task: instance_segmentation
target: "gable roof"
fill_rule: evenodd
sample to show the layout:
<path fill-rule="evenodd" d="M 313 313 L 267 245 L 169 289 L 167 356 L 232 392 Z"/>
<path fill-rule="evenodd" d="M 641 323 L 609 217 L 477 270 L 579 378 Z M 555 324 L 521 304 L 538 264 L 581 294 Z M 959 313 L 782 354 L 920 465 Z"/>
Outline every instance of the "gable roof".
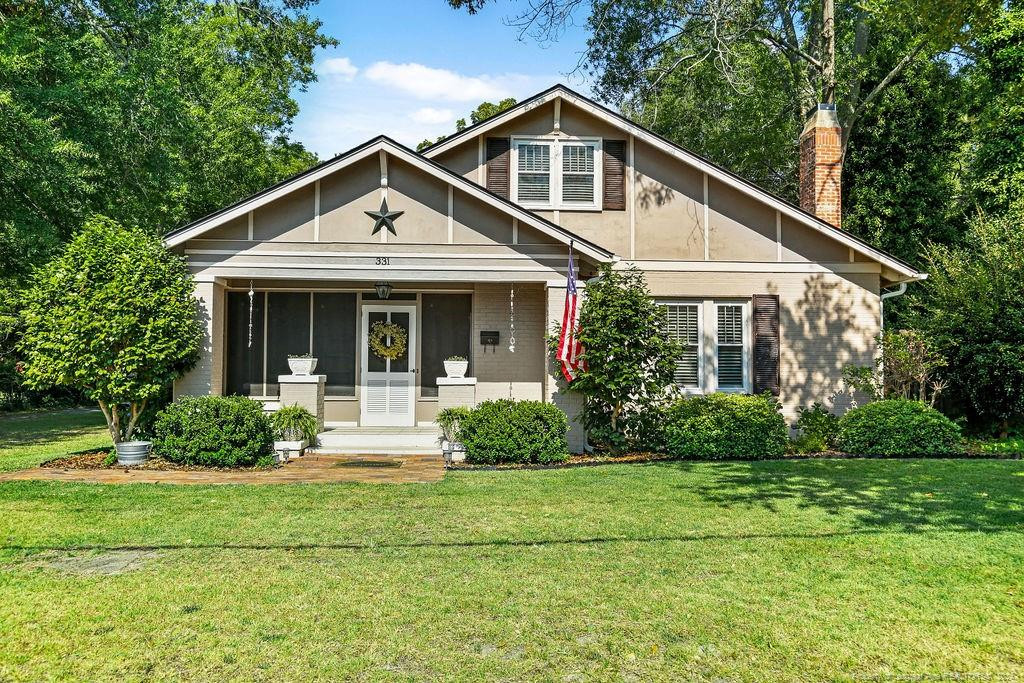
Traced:
<path fill-rule="evenodd" d="M 713 177 L 767 204 L 803 224 L 877 261 L 903 277 L 896 277 L 894 281 L 927 279 L 927 275 L 906 262 L 871 245 L 859 238 L 836 227 L 783 198 L 769 192 L 723 167 L 680 146 L 561 84 L 557 84 L 496 115 L 472 125 L 422 150 L 420 154 L 428 158 L 433 158 L 465 142 L 470 138 L 482 134 L 514 119 L 529 110 L 560 98 L 617 128 L 655 147 Z"/>
<path fill-rule="evenodd" d="M 516 219 L 565 244 L 572 244 L 575 250 L 599 262 L 609 262 L 617 259 L 613 253 L 491 192 L 386 136 L 382 135 L 271 186 L 262 191 L 169 232 L 163 236 L 166 246 L 173 247 L 281 197 L 363 159 L 383 151 L 412 165 L 493 207 L 503 211 Z"/>

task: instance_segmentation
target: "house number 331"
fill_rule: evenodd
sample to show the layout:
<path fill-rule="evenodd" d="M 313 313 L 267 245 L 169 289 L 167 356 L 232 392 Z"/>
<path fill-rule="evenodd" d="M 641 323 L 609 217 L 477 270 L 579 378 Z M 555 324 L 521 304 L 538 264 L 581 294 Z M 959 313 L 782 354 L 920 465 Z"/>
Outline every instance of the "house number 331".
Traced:
<path fill-rule="evenodd" d="M 386 266 L 390 265 L 390 257 L 376 257 L 376 265 L 381 266 Z"/>

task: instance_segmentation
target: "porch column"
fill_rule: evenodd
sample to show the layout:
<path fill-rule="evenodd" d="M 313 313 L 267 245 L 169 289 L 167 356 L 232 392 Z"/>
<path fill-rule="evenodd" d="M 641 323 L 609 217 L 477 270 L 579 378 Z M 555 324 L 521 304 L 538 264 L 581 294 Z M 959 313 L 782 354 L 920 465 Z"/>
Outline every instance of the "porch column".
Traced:
<path fill-rule="evenodd" d="M 221 395 L 223 391 L 224 359 L 224 322 L 225 290 L 222 283 L 214 281 L 196 281 L 195 294 L 198 301 L 197 316 L 204 334 L 200 343 L 199 359 L 193 369 L 174 382 L 173 389 L 174 399 L 186 395 Z"/>
<path fill-rule="evenodd" d="M 569 419 L 568 444 L 570 453 L 582 453 L 586 445 L 586 434 L 581 421 L 583 405 L 583 395 L 577 392 L 567 390 L 561 372 L 560 365 L 552 360 L 551 355 L 545 348 L 545 401 L 552 403 L 565 412 Z M 546 329 L 550 330 L 553 326 L 561 324 L 565 304 L 566 288 L 564 281 L 558 284 L 549 283 L 546 288 Z"/>

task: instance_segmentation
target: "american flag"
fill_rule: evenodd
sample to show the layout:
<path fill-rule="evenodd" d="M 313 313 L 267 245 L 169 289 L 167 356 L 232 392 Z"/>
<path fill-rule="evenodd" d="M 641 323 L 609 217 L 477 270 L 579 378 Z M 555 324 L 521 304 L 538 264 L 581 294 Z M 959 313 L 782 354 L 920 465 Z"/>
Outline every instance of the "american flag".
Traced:
<path fill-rule="evenodd" d="M 572 246 L 570 242 L 567 284 L 567 289 L 560 338 L 557 353 L 557 357 L 561 364 L 562 371 L 567 381 L 571 383 L 575 378 L 578 371 L 585 366 L 582 356 L 583 348 L 576 336 L 579 319 L 579 297 L 577 287 L 575 270 L 572 252 Z"/>

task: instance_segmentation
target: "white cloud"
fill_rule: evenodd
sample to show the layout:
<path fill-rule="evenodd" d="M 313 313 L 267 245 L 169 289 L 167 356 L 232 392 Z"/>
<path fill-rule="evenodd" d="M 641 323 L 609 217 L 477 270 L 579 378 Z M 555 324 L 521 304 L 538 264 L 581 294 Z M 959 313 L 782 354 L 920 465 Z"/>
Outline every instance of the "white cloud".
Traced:
<path fill-rule="evenodd" d="M 500 99 L 512 95 L 515 90 L 513 83 L 521 80 L 525 77 L 514 75 L 493 77 L 484 75 L 478 76 L 467 76 L 446 69 L 434 68 L 417 63 L 397 64 L 385 61 L 377 61 L 365 70 L 365 76 L 372 81 L 392 87 L 421 99 L 460 102 L 476 102 Z"/>
<path fill-rule="evenodd" d="M 453 110 L 449 109 L 440 109 L 432 107 L 424 107 L 411 112 L 409 116 L 412 121 L 422 124 L 439 124 L 452 122 L 455 118 L 455 114 Z"/>
<path fill-rule="evenodd" d="M 350 81 L 355 77 L 359 70 L 356 66 L 354 66 L 349 58 L 346 57 L 326 58 L 321 64 L 319 70 L 321 74 L 337 76 L 346 81 Z"/>

